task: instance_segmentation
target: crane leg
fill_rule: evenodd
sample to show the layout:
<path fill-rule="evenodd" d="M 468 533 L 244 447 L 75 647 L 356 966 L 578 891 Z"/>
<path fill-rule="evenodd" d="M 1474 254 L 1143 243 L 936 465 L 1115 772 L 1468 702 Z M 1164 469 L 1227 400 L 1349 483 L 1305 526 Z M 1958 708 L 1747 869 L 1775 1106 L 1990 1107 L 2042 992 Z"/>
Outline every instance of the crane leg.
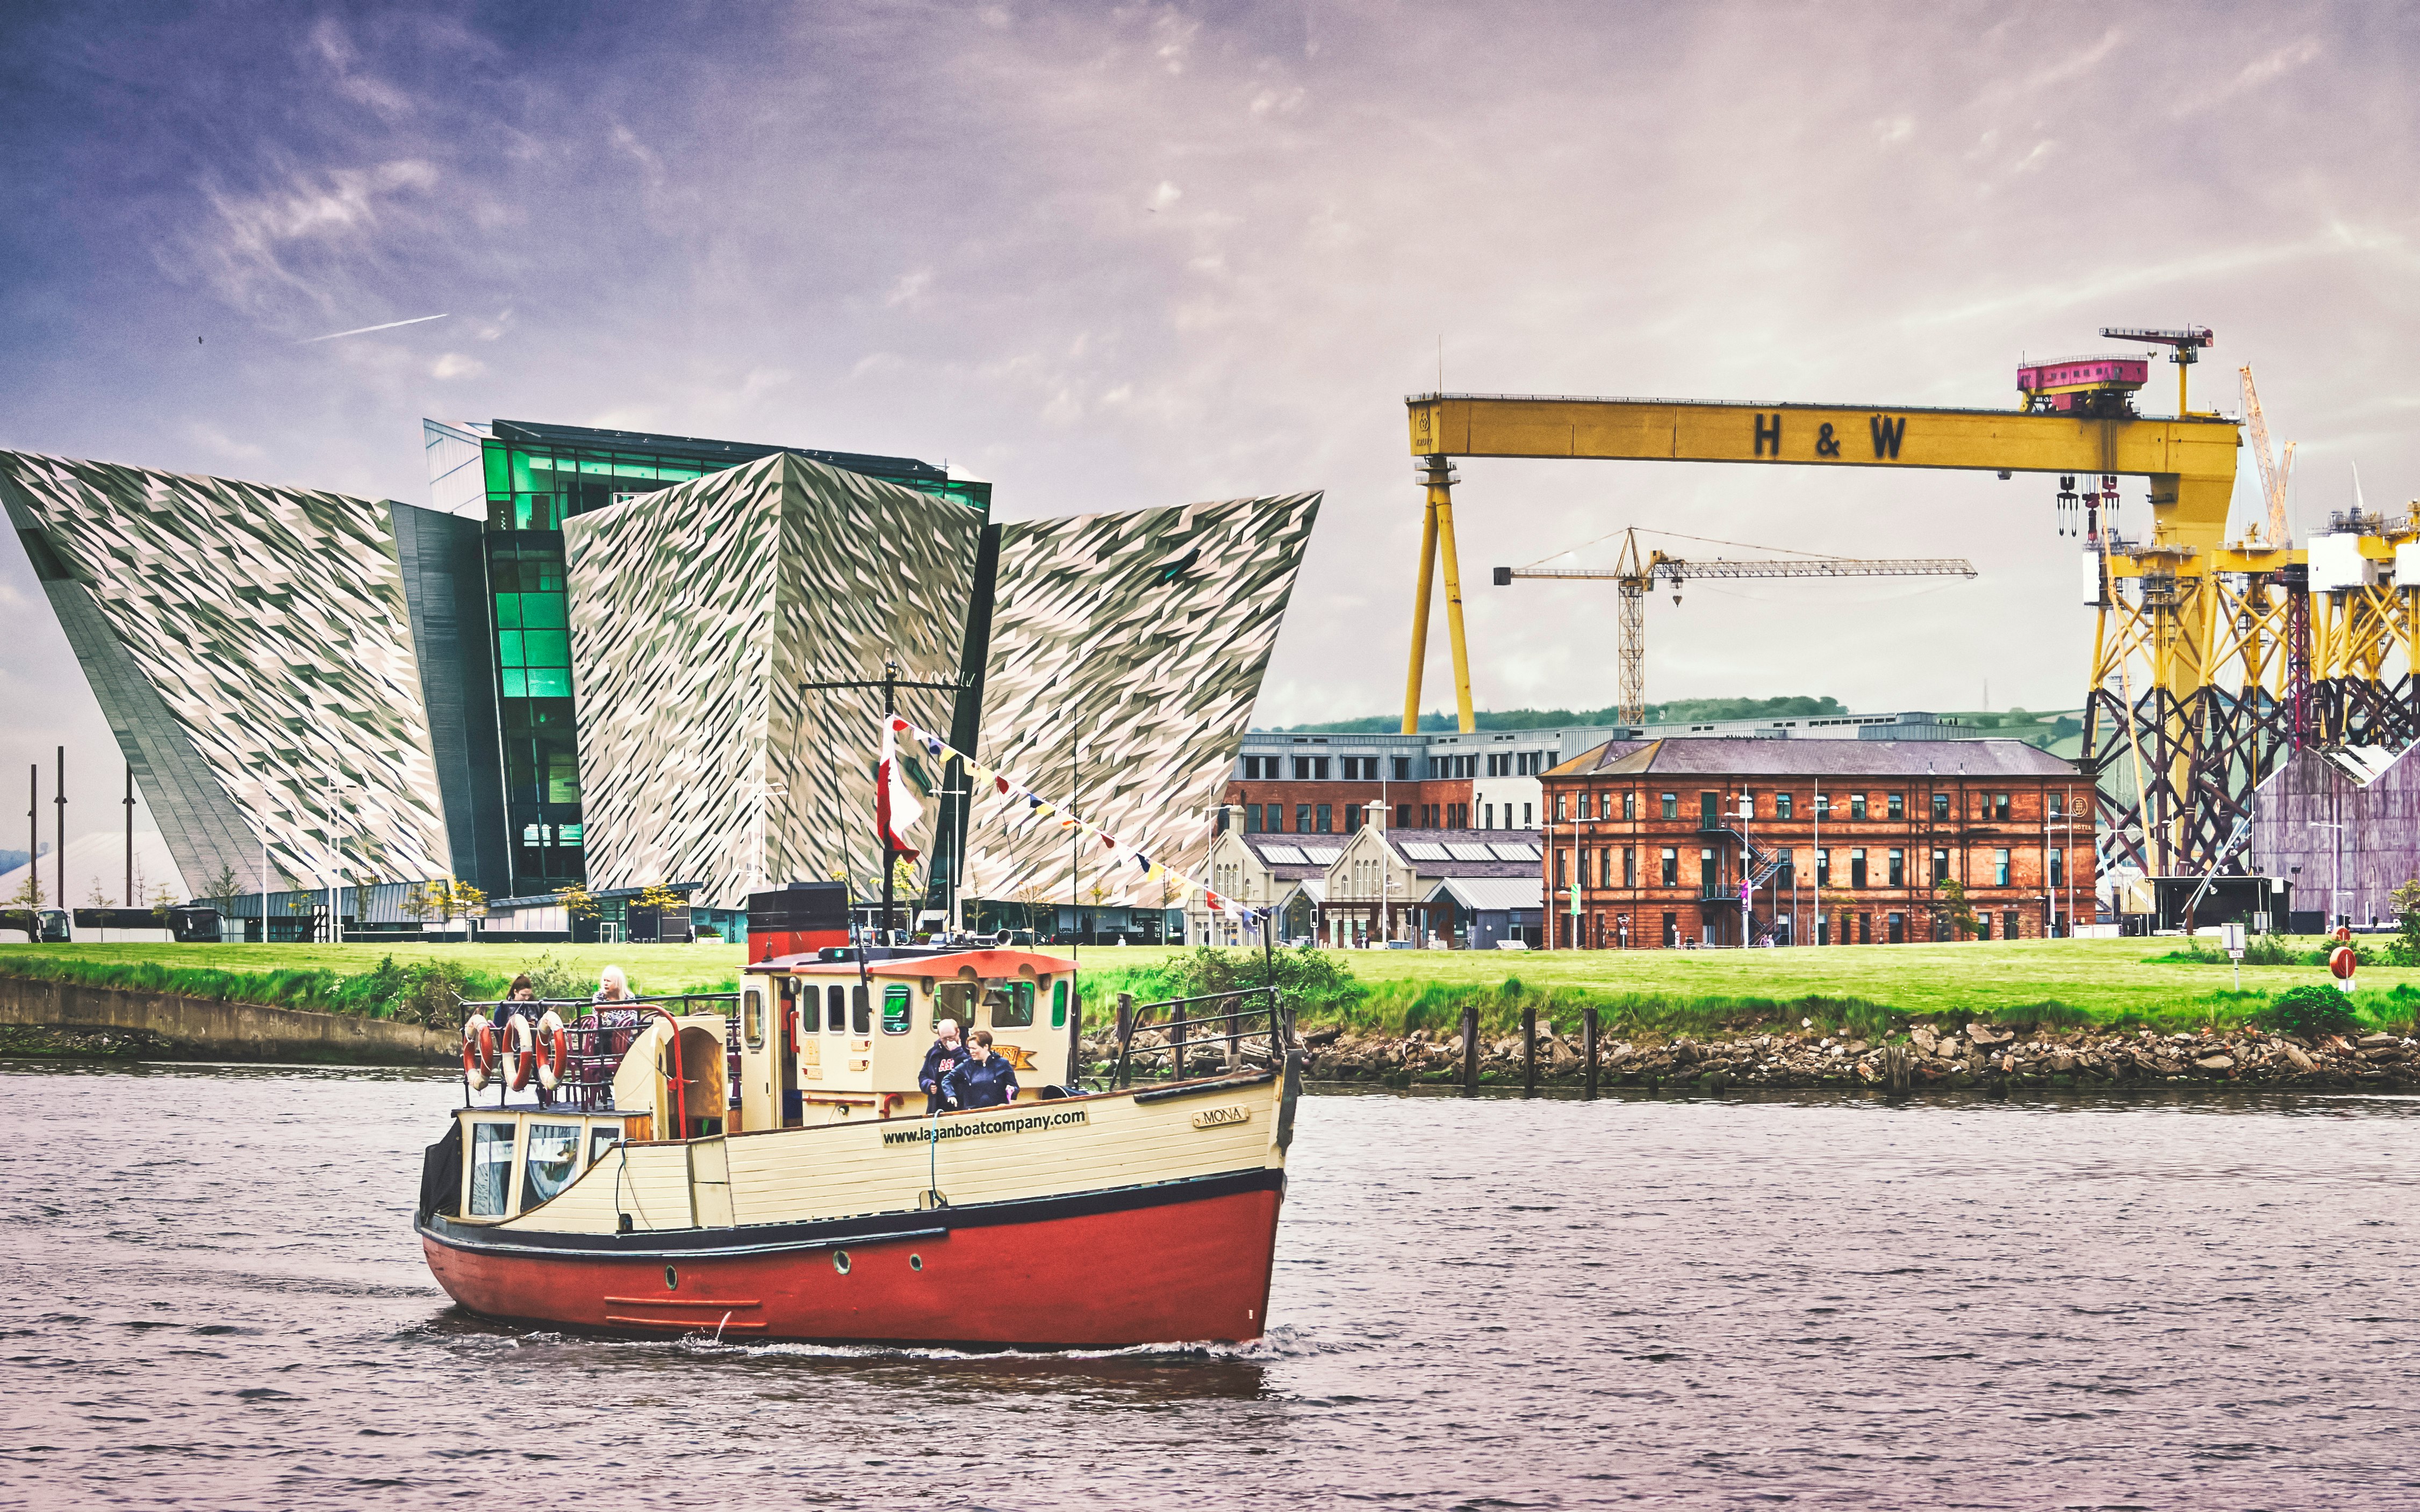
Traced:
<path fill-rule="evenodd" d="M 1424 512 L 1419 574 L 1411 637 L 1402 733 L 1418 733 L 1420 696 L 1427 645 L 1431 586 L 1435 571 L 1437 516 L 1433 488 Z"/>
<path fill-rule="evenodd" d="M 1457 695 L 1458 728 L 1466 733 L 1476 729 L 1467 657 L 1457 548 L 1453 528 L 1450 481 L 1443 465 L 1432 468 L 1429 477 L 1429 492 L 1441 554 L 1442 578 L 1446 595 L 1446 613 Z"/>

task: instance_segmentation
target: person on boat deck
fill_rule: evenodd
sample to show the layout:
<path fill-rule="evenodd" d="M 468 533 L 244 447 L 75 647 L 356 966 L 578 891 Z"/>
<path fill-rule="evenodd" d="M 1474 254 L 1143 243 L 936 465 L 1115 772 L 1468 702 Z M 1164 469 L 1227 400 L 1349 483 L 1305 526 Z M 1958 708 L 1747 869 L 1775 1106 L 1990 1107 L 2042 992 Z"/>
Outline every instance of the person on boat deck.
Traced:
<path fill-rule="evenodd" d="M 1013 1065 L 1007 1057 L 992 1053 L 993 1035 L 986 1029 L 975 1029 L 970 1037 L 970 1058 L 950 1072 L 943 1082 L 945 1100 L 952 1108 L 975 1109 L 1003 1105 L 1013 1102 L 1019 1093 Z"/>
<path fill-rule="evenodd" d="M 941 1019 L 935 1026 L 936 1041 L 928 1048 L 919 1077 L 919 1087 L 928 1094 L 927 1116 L 939 1111 L 945 1104 L 944 1080 L 967 1058 L 959 1041 L 959 1031 L 955 1019 Z"/>
<path fill-rule="evenodd" d="M 616 965 L 607 965 L 600 973 L 599 985 L 592 999 L 595 1003 L 618 1005 L 631 1003 L 633 999 L 624 969 Z"/>

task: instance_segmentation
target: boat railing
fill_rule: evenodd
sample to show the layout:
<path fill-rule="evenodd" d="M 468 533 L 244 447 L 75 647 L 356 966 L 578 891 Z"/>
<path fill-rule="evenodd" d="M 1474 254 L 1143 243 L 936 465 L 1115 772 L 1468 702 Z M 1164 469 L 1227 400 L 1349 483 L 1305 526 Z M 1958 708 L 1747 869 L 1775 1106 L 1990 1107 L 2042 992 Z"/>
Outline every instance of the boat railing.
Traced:
<path fill-rule="evenodd" d="M 1190 1076 L 1273 1067 L 1278 1061 L 1271 1046 L 1290 1042 L 1293 1027 L 1280 990 L 1274 983 L 1137 1004 L 1121 997 L 1114 1028 L 1116 1054 L 1109 1073 L 1110 1088 L 1132 1087 L 1138 1075 L 1150 1080 L 1182 1080 Z M 1227 1011 L 1191 1011 L 1200 1004 L 1217 1004 Z"/>
<path fill-rule="evenodd" d="M 613 1111 L 613 1081 L 626 1055 L 653 1019 L 719 1011 L 724 1016 L 725 1086 L 736 1107 L 740 1089 L 738 994 L 700 992 L 606 1000 L 581 998 L 497 1001 L 460 1000 L 466 1025 L 474 1016 L 495 1022 L 498 1009 L 528 1018 L 534 1028 L 551 1008 L 564 1023 L 566 1048 L 564 1073 L 556 1088 L 545 1090 L 534 1072 L 520 1090 L 536 1095 L 543 1105 L 563 1111 L 594 1113 Z M 499 1072 L 491 1082 L 501 1106 L 513 1091 L 500 1057 Z M 465 1081 L 466 1106 L 473 1094 Z"/>

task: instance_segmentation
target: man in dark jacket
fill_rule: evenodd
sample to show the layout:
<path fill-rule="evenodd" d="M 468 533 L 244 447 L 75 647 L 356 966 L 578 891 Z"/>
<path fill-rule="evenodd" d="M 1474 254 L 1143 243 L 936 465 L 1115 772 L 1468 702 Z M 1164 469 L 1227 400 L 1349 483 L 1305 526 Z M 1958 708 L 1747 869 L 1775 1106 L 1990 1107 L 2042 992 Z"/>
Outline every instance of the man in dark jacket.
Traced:
<path fill-rule="evenodd" d="M 958 1026 L 954 1019 L 942 1019 L 935 1026 L 936 1040 L 928 1049 L 919 1077 L 919 1086 L 929 1097 L 925 1115 L 930 1116 L 941 1110 L 945 1104 L 944 1080 L 967 1058 L 958 1040 Z"/>
<path fill-rule="evenodd" d="M 974 1109 L 1006 1105 L 1019 1095 L 1014 1066 L 1008 1058 L 992 1053 L 993 1037 L 988 1030 L 976 1029 L 970 1037 L 970 1058 L 944 1078 L 944 1095 L 951 1108 Z"/>

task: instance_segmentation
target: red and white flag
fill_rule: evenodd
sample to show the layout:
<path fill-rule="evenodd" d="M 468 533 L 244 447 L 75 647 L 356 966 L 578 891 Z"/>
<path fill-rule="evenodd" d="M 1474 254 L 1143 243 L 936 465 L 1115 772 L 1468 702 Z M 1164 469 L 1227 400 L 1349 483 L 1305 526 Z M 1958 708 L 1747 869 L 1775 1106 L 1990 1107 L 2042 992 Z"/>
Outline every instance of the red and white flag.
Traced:
<path fill-rule="evenodd" d="M 896 748 L 896 733 L 908 726 L 895 717 L 886 722 L 877 774 L 876 812 L 878 835 L 891 848 L 913 862 L 920 854 L 906 839 L 907 831 L 921 820 L 921 807 L 901 768 Z"/>

